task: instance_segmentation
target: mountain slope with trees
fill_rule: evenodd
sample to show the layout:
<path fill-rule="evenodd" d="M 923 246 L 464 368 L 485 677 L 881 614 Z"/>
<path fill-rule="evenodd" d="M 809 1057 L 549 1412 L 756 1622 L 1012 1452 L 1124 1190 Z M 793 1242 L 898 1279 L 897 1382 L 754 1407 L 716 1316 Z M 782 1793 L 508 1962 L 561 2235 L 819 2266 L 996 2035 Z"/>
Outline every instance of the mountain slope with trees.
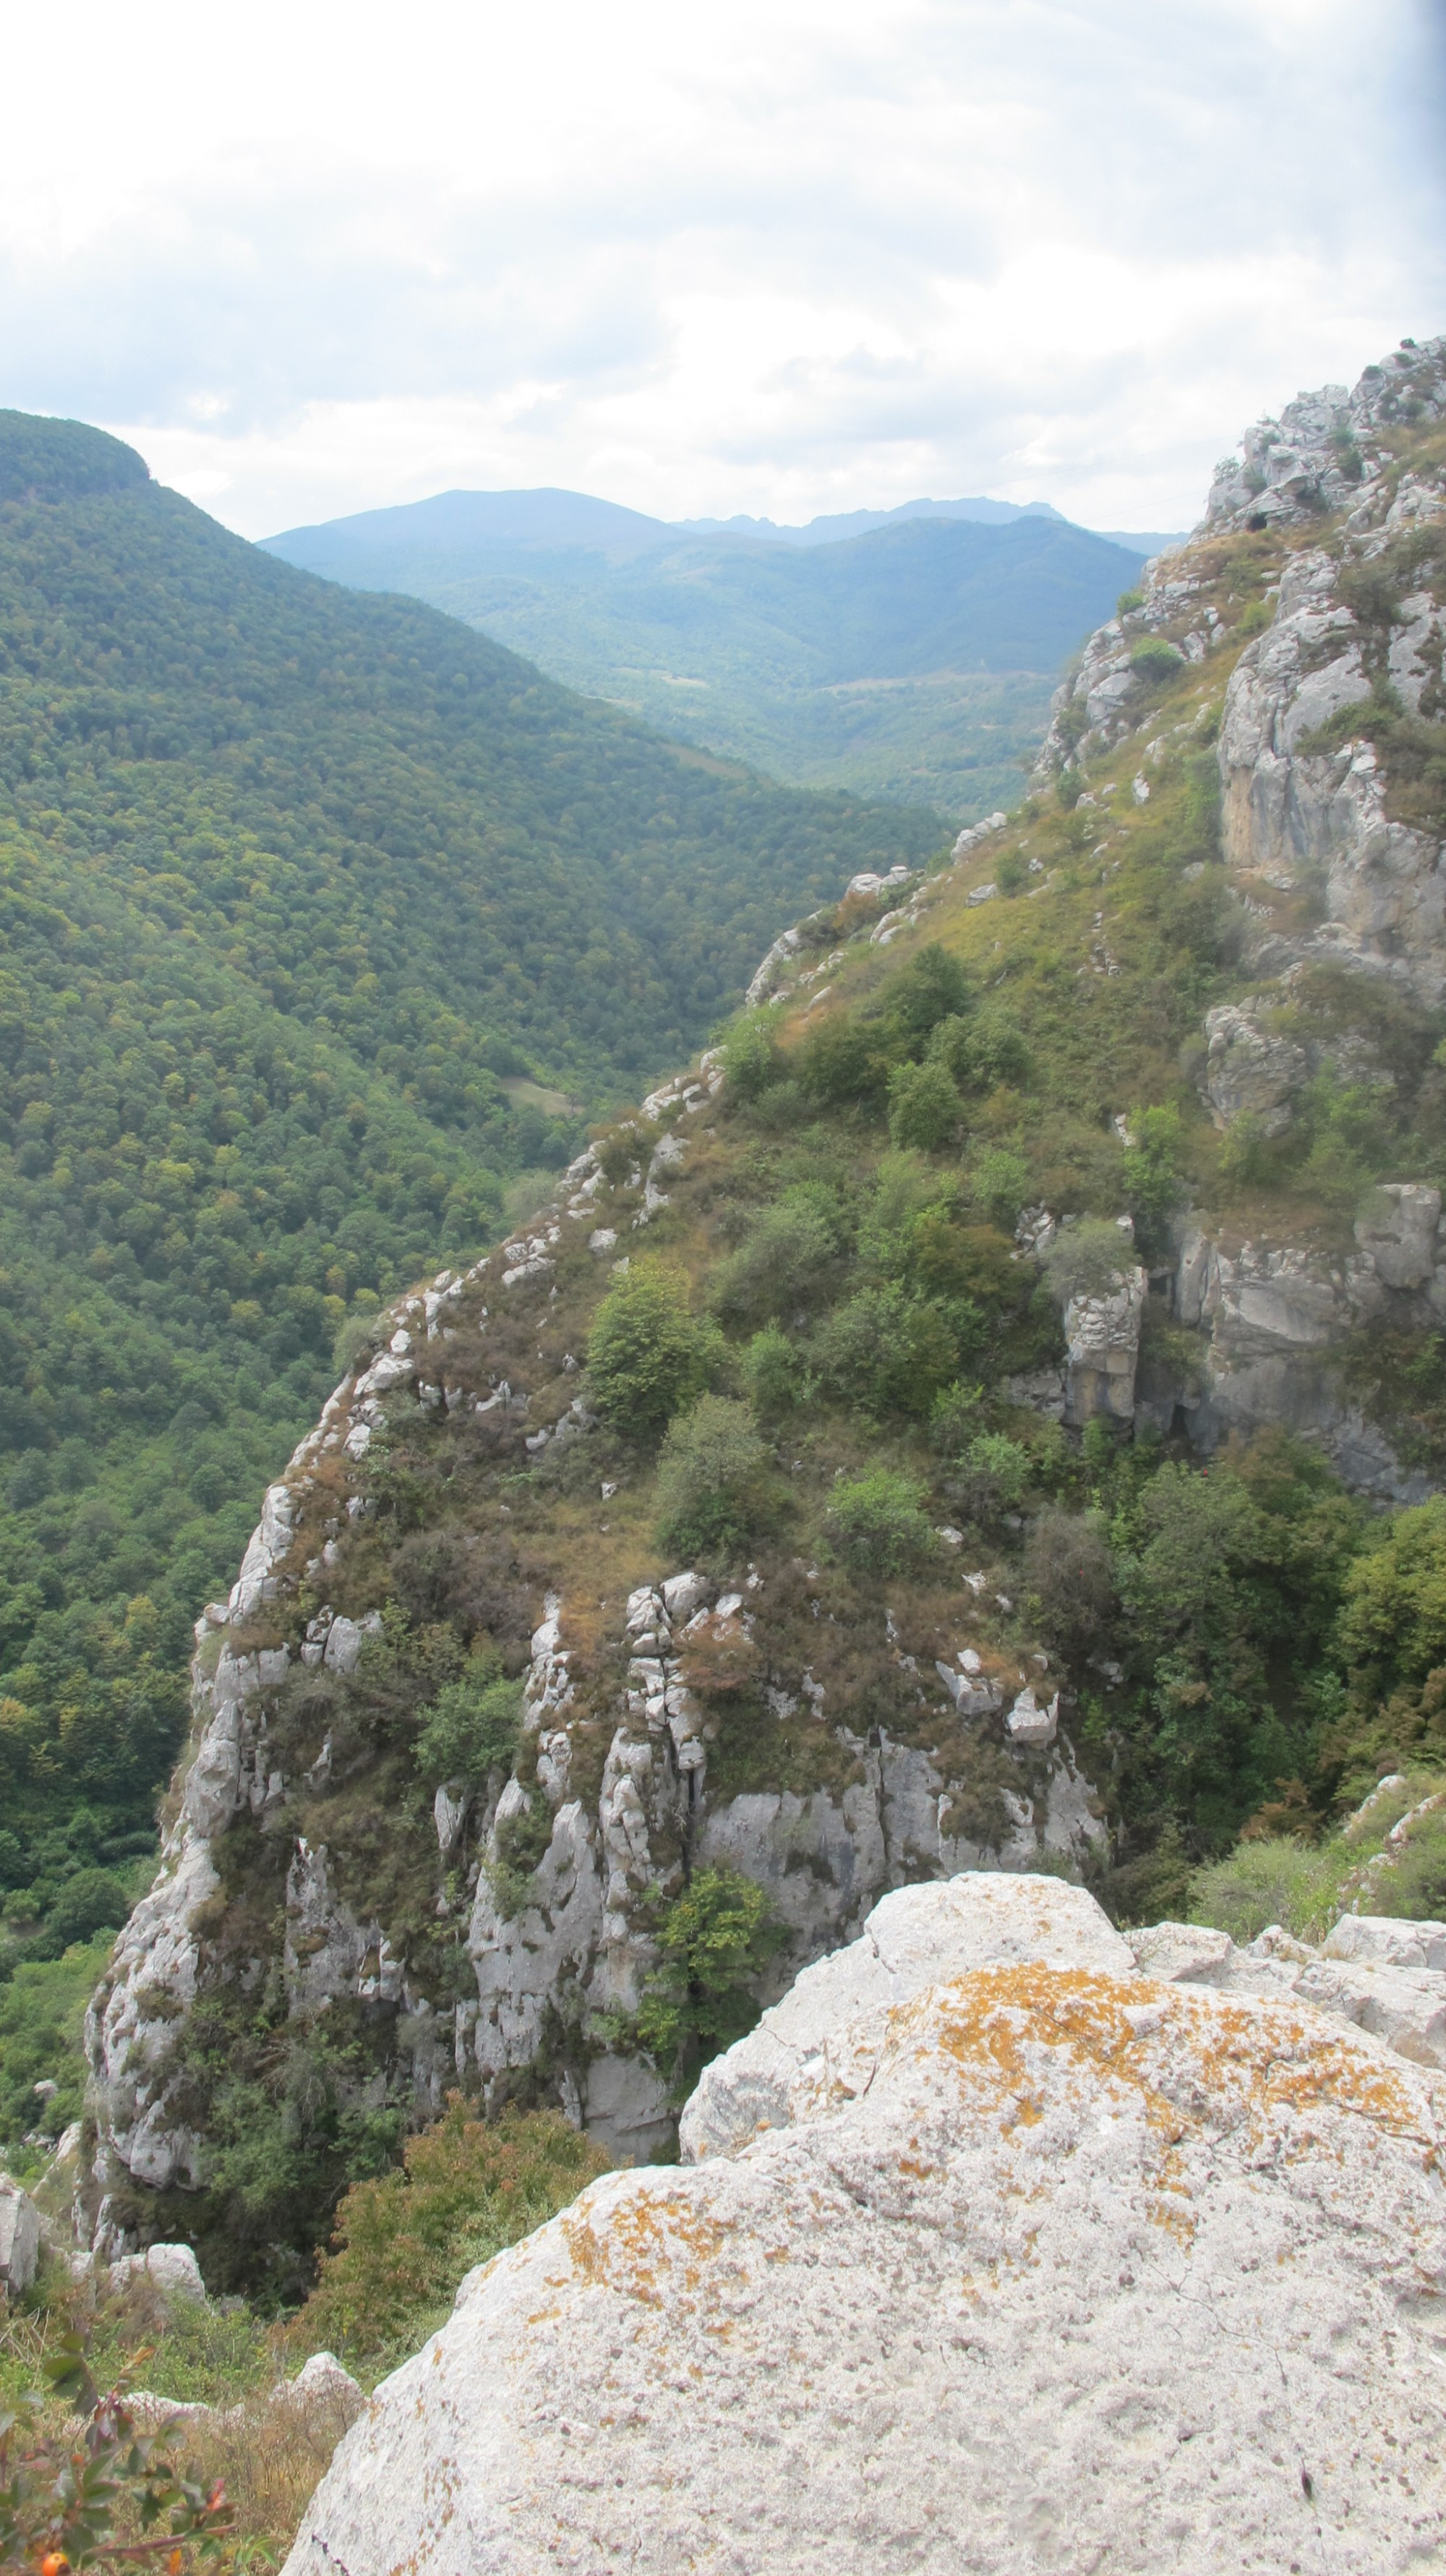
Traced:
<path fill-rule="evenodd" d="M 782 923 L 863 868 L 922 858 L 940 835 L 933 818 L 783 791 L 572 696 L 496 645 L 418 603 L 342 592 L 258 552 L 149 479 L 139 456 L 99 431 L 0 414 L 0 1889 L 7 1890 L 7 1960 L 44 1958 L 123 1916 L 182 1720 L 190 1621 L 233 1570 L 263 1486 L 331 1384 L 338 1327 L 373 1311 L 441 1243 L 464 1255 L 495 1235 L 511 1188 L 567 1159 L 592 1115 L 707 1034 Z"/>
<path fill-rule="evenodd" d="M 1018 800 L 1060 665 L 1139 573 L 1141 553 L 1040 510 L 1001 515 L 998 522 L 901 512 L 871 529 L 820 523 L 828 541 L 794 545 L 764 534 L 688 532 L 573 494 L 456 494 L 283 534 L 267 542 L 276 554 L 340 582 L 417 595 L 485 630 L 566 682 L 621 703 L 679 738 L 753 762 L 780 777 L 941 806 L 966 821 Z"/>

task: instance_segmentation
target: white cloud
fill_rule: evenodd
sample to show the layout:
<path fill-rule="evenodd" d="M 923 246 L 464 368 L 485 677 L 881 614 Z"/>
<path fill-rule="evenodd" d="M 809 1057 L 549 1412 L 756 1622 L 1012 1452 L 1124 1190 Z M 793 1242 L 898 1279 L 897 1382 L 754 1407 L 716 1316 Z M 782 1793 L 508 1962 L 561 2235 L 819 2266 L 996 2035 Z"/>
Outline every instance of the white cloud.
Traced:
<path fill-rule="evenodd" d="M 639 0 L 540 11 L 432 0 L 411 11 L 261 0 L 245 14 L 146 0 L 128 13 L 74 0 L 12 35 L 9 90 L 27 101 L 0 166 L 0 400 L 100 420 L 136 441 L 157 471 L 250 533 L 456 485 L 567 483 L 668 515 L 749 509 L 789 517 L 936 492 L 1049 498 L 1098 525 L 1179 525 L 1196 514 L 1212 460 L 1254 413 L 1446 322 L 1438 11 L 1426 0 L 1042 0 L 732 0 L 683 11 Z"/>

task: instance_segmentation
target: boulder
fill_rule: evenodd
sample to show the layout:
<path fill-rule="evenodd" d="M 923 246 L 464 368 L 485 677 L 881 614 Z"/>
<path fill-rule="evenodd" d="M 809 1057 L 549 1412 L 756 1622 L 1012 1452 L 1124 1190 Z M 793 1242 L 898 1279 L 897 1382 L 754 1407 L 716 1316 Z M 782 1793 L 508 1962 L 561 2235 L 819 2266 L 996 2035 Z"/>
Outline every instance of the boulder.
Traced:
<path fill-rule="evenodd" d="M 1338 1960 L 1370 1960 L 1397 1966 L 1446 1971 L 1446 1922 L 1348 1915 L 1342 1917 L 1322 1945 L 1322 1956 Z"/>
<path fill-rule="evenodd" d="M 335 2418 L 338 2433 L 353 2424 L 366 2407 L 367 2399 L 360 2385 L 331 2352 L 321 2351 L 310 2356 L 294 2379 L 281 2383 L 273 2392 L 272 2403 L 311 2418 Z"/>
<path fill-rule="evenodd" d="M 1354 1225 L 1357 1245 L 1373 1262 L 1377 1277 L 1390 1289 L 1415 1290 L 1431 1280 L 1436 1258 L 1436 1234 L 1441 1212 L 1441 1192 L 1425 1184 L 1385 1184 L 1370 1193 L 1365 1209 Z"/>
<path fill-rule="evenodd" d="M 864 2013 L 903 2002 L 937 1978 L 980 1967 L 1035 1962 L 1128 1974 L 1134 1965 L 1130 1949 L 1086 1890 L 1043 1875 L 965 1871 L 946 1881 L 894 1891 L 873 1908 L 857 1941 L 804 1969 L 783 1999 L 764 2014 L 755 2030 L 706 2068 L 681 2117 L 679 2140 L 685 2163 L 736 2150 L 760 2131 L 788 2124 L 795 2087 L 837 2031 Z"/>
<path fill-rule="evenodd" d="M 204 2303 L 206 2297 L 205 2284 L 194 2250 L 186 2243 L 156 2243 L 140 2254 L 119 2256 L 111 2265 L 111 2283 L 118 2288 L 136 2277 L 143 2277 L 166 2296 L 180 2296 Z"/>
<path fill-rule="evenodd" d="M 37 2207 L 20 2185 L 7 2177 L 0 2177 L 0 2287 L 8 2298 L 24 2292 L 33 2284 L 38 2263 L 40 2243 L 40 2222 Z"/>
<path fill-rule="evenodd" d="M 1208 1051 L 1202 1087 L 1215 1124 L 1223 1129 L 1245 1114 L 1257 1119 L 1261 1132 L 1270 1138 L 1285 1133 L 1292 1123 L 1292 1100 L 1308 1079 L 1309 1065 L 1303 1049 L 1260 1028 L 1248 1009 L 1226 1004 L 1208 1012 L 1205 1023 Z"/>
<path fill-rule="evenodd" d="M 1037 1961 L 952 1974 L 868 2013 L 869 2036 L 829 2021 L 789 2127 L 698 2166 L 612 2173 L 537 2233 L 468 2276 L 449 2323 L 381 2387 L 342 2445 L 302 2519 L 287 2575 L 531 2576 L 546 2567 L 670 2576 L 681 2570 L 913 2569 L 925 2576 L 1059 2570 L 1185 2576 L 1322 2567 L 1383 2571 L 1436 2561 L 1446 2535 L 1437 2479 L 1442 2381 L 1435 2316 L 1446 2257 L 1442 2111 L 1432 2081 L 1360 2034 L 1299 2005 Z M 840 2084 L 834 2067 L 867 2061 L 866 2084 Z"/>

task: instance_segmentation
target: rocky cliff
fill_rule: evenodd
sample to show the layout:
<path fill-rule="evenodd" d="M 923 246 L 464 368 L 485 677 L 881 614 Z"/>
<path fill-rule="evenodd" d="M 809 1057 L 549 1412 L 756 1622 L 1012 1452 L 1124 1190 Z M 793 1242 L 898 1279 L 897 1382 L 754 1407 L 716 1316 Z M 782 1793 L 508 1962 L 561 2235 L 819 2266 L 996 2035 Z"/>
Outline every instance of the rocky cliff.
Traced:
<path fill-rule="evenodd" d="M 899 867 L 860 879 L 777 943 L 727 1059 L 712 1055 L 653 1095 L 569 1170 L 557 1201 L 466 1272 L 444 1271 L 379 1318 L 373 1339 L 275 1485 L 229 1599 L 197 1626 L 195 1731 L 167 1811 L 163 1864 L 94 2000 L 94 2130 L 88 2221 L 109 2251 L 153 2236 L 194 2235 L 210 2272 L 250 2279 L 242 2224 L 247 2173 L 302 2171 L 295 2188 L 297 2278 L 333 2178 L 389 2147 L 453 2088 L 558 2101 L 621 2155 L 654 2153 L 672 2133 L 667 2070 L 638 2039 L 638 2011 L 660 1959 L 666 1909 L 703 1869 L 739 1871 L 765 1891 L 781 1935 L 760 1998 L 850 1939 L 878 1899 L 912 1880 L 1048 1867 L 1105 1870 L 1129 1847 L 1121 1786 L 1157 1686 L 1117 1613 L 1041 1610 L 1040 1528 L 1098 1584 L 1100 1490 L 1080 1484 L 1088 1428 L 1212 1457 L 1233 1435 L 1287 1427 L 1375 1502 L 1413 1501 L 1435 1488 L 1435 1452 L 1399 1392 L 1446 1314 L 1446 1093 L 1436 1053 L 1446 947 L 1436 911 L 1446 341 L 1370 369 L 1355 393 L 1311 397 L 1247 440 L 1218 478 L 1202 529 L 1089 646 L 1058 700 L 1035 796 L 963 835 L 927 873 Z M 744 1537 L 674 1550 L 659 1535 L 656 1428 L 601 1418 L 585 1363 L 601 1299 L 656 1256 L 696 1310 L 723 1318 L 708 1366 L 767 1428 L 769 1494 Z M 501 1675 L 522 1686 L 517 1741 L 473 1776 L 428 1773 L 420 1722 L 448 1691 Z M 872 1551 L 839 1544 L 831 1497 L 880 1461 L 916 1479 L 911 1522 Z M 1183 1162 L 1167 1169 L 1139 1105 L 1174 1099 Z M 1052 1493 L 1098 1517 L 1075 1538 L 1044 1507 Z"/>
<path fill-rule="evenodd" d="M 451 2321 L 385 2385 L 344 2443 L 304 2517 L 287 2576 L 570 2566 L 980 2569 L 1265 2570 L 1335 2563 L 1380 2570 L 1430 2563 L 1446 2543 L 1438 2470 L 1440 2359 L 1435 2322 L 1446 2239 L 1440 2046 L 1401 2052 L 1308 1999 L 1299 1962 L 1236 1958 L 1191 1928 L 1166 1925 L 1127 1945 L 1082 1891 L 1018 1877 L 909 1890 L 884 1900 L 858 1943 L 808 1973 L 756 2033 L 712 2066 L 684 2120 L 685 2168 L 616 2175 L 463 2283 Z M 1433 1989 L 1439 2021 L 1446 1975 L 1404 1966 L 1395 1975 Z"/>

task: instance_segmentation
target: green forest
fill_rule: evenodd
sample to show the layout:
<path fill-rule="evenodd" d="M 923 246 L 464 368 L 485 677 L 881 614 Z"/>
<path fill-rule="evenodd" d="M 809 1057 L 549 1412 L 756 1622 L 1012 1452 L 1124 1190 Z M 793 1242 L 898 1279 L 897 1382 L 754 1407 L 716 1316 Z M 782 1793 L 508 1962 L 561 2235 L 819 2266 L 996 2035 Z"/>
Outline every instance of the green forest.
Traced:
<path fill-rule="evenodd" d="M 417 603 L 342 592 L 251 548 L 149 478 L 135 453 L 99 432 L 0 415 L 0 1874 L 7 1926 L 0 1964 L 42 1963 L 122 1918 L 154 1842 L 153 1803 L 180 1740 L 191 1621 L 233 1576 L 261 1495 L 333 1382 L 336 1333 L 429 1264 L 470 1255 L 581 1141 L 585 1121 L 699 1044 L 781 926 L 863 867 L 922 861 L 941 837 L 936 818 L 782 790 L 573 696 L 480 635 Z"/>
<path fill-rule="evenodd" d="M 508 537 L 467 523 L 464 494 L 277 536 L 269 550 L 339 581 L 414 594 L 481 628 L 573 687 L 597 692 L 684 740 L 744 759 L 796 784 L 838 786 L 942 808 L 965 821 L 1018 801 L 1043 728 L 1059 667 L 1138 574 L 1140 555 L 1051 516 L 1026 516 L 1005 525 L 920 517 L 826 544 L 801 548 L 658 527 L 580 529 L 574 538 Z"/>

